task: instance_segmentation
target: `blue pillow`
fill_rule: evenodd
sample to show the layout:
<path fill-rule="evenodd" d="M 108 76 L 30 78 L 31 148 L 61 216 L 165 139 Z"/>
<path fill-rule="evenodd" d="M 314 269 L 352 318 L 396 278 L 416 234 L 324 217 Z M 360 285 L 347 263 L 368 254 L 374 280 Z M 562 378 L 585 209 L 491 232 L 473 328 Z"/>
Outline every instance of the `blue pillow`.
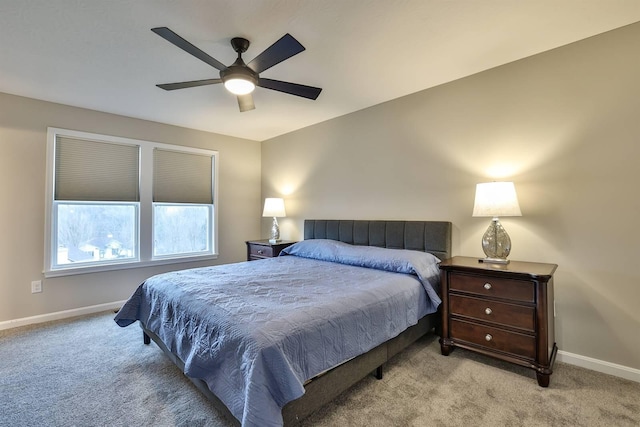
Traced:
<path fill-rule="evenodd" d="M 441 301 L 435 290 L 439 288 L 439 271 L 438 264 L 441 260 L 430 253 L 403 249 L 390 249 L 377 247 L 352 245 L 339 241 L 323 239 L 311 239 L 301 241 L 284 249 L 280 255 L 290 255 L 327 261 L 393 272 L 416 275 L 434 303 L 438 305 Z"/>

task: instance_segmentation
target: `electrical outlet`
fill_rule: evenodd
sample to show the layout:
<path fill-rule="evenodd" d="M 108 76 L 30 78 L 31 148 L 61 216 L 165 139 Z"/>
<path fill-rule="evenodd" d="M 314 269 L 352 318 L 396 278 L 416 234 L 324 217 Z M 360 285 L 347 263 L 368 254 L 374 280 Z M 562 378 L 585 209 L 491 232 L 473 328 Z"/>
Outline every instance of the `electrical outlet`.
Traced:
<path fill-rule="evenodd" d="M 32 281 L 31 284 L 31 292 L 34 293 L 38 293 L 42 292 L 42 281 L 40 280 L 36 280 L 38 281 Z"/>

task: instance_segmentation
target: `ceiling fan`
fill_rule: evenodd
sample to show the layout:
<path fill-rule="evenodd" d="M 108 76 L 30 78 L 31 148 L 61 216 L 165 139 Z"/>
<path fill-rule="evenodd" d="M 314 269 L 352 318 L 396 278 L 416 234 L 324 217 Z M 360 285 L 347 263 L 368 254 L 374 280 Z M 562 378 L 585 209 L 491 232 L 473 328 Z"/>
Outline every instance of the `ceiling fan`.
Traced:
<path fill-rule="evenodd" d="M 231 46 L 238 55 L 236 61 L 228 67 L 223 64 L 166 27 L 159 27 L 150 29 L 163 38 L 192 55 L 220 71 L 220 78 L 190 81 L 176 83 L 158 84 L 157 86 L 165 90 L 173 90 L 213 84 L 223 83 L 226 89 L 237 96 L 240 111 L 243 112 L 255 109 L 252 93 L 256 86 L 315 100 L 323 89 L 310 86 L 259 77 L 260 73 L 305 50 L 303 46 L 290 34 L 286 34 L 247 64 L 243 60 L 241 56 L 248 49 L 250 42 L 246 39 L 238 37 L 231 39 Z"/>

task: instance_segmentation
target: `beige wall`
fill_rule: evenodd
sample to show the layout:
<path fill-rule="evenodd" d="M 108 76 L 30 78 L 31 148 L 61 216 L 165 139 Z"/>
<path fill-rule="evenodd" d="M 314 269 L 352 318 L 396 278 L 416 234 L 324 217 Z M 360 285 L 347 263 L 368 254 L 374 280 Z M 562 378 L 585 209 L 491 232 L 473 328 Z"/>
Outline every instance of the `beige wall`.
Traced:
<path fill-rule="evenodd" d="M 502 219 L 514 243 L 510 259 L 558 263 L 556 278 L 556 337 L 560 350 L 640 370 L 640 271 L 635 264 L 640 256 L 640 190 L 640 55 L 640 23 L 618 30 L 326 122 L 262 143 L 262 197 L 284 195 L 288 217 L 280 221 L 283 238 L 301 239 L 303 218 L 409 219 L 450 220 L 454 223 L 454 255 L 483 256 L 480 241 L 490 219 L 471 217 L 476 183 L 500 179 L 515 181 L 523 217 Z M 262 235 L 268 235 L 270 221 L 262 220 Z"/>
<path fill-rule="evenodd" d="M 245 240 L 260 236 L 260 166 L 261 146 L 257 142 L 108 114 L 15 96 L 0 93 L 0 216 L 0 322 L 119 301 L 126 299 L 142 280 L 156 273 L 182 268 L 206 265 L 206 262 L 179 264 L 45 279 L 42 278 L 44 241 L 46 131 L 48 126 L 215 150 L 219 151 L 219 257 L 215 264 L 246 260 Z M 43 279 L 43 293 L 31 294 L 30 282 Z"/>

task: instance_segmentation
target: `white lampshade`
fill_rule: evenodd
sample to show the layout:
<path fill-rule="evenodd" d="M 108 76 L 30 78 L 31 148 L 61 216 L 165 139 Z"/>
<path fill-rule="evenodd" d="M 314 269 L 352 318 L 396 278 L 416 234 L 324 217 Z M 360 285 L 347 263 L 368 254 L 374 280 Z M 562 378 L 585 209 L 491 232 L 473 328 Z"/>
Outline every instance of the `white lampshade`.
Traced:
<path fill-rule="evenodd" d="M 264 204 L 263 217 L 286 217 L 284 202 L 283 198 L 266 198 Z"/>
<path fill-rule="evenodd" d="M 490 182 L 488 183 L 477 183 L 476 190 L 475 200 L 472 217 L 493 217 L 516 216 L 522 216 L 513 182 Z"/>

